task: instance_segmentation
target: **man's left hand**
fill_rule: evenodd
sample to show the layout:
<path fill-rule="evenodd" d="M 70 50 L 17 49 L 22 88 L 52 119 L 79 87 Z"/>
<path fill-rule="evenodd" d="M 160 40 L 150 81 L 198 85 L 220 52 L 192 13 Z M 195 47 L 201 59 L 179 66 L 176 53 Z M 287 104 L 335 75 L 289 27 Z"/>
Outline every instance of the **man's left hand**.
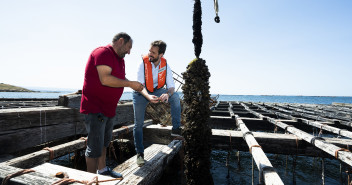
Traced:
<path fill-rule="evenodd" d="M 166 93 L 164 94 L 162 94 L 159 98 L 160 101 L 163 102 L 168 102 L 169 95 Z"/>

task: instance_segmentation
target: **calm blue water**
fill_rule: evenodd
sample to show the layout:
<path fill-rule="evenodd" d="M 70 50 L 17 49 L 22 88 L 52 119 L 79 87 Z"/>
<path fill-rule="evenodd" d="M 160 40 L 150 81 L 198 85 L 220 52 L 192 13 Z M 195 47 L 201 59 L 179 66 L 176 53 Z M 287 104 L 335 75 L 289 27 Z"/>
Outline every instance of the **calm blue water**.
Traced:
<path fill-rule="evenodd" d="M 234 101 L 257 102 L 265 102 L 288 103 L 297 103 L 318 104 L 330 104 L 334 102 L 343 103 L 352 103 L 352 97 L 330 96 L 283 96 L 261 95 L 219 95 L 218 100 L 221 101 Z M 74 92 L 66 91 L 61 91 L 59 92 L 30 92 L 32 93 L 24 92 L 0 92 L 0 98 L 57 98 L 61 95 L 69 94 Z M 122 94 L 121 100 L 132 100 L 132 92 L 126 92 Z M 213 95 L 214 98 L 217 95 Z M 181 96 L 182 98 L 182 94 L 180 92 Z"/>

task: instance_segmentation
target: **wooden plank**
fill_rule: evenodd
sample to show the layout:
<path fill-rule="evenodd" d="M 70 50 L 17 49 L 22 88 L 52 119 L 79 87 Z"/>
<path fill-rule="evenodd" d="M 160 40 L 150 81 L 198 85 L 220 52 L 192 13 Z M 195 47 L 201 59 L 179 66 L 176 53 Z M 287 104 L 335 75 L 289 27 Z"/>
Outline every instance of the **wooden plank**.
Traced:
<path fill-rule="evenodd" d="M 239 117 L 235 115 L 236 119 L 236 122 L 242 133 L 245 140 L 246 141 L 250 151 L 256 164 L 259 171 L 259 183 L 265 182 L 265 184 L 284 184 L 281 179 L 277 173 L 274 169 L 271 163 L 258 143 L 252 134 L 248 129 L 244 123 Z"/>
<path fill-rule="evenodd" d="M 83 122 L 71 123 L 66 123 L 62 123 L 57 125 L 49 125 L 42 127 L 34 127 L 23 129 L 19 129 L 2 132 L 0 136 L 0 155 L 9 153 L 13 153 L 19 151 L 38 145 L 51 141 L 57 140 L 68 137 L 82 134 L 86 134 L 85 126 Z"/>
<path fill-rule="evenodd" d="M 72 123 L 77 122 L 84 122 L 84 115 L 80 114 L 78 110 L 70 108 L 59 106 L 53 107 L 45 107 L 27 108 L 5 109 L 0 109 L 0 135 L 5 131 L 27 128 L 39 127 L 53 125 L 70 122 Z"/>
<path fill-rule="evenodd" d="M 31 172 L 26 174 L 11 178 L 9 184 L 31 185 L 46 184 L 52 184 L 60 179 L 45 175 L 39 172 Z M 10 166 L 6 166 L 0 165 L 0 181 L 1 183 L 6 176 L 20 171 L 24 169 L 12 167 Z"/>
<path fill-rule="evenodd" d="M 0 155 L 4 154 L 17 152 L 26 149 L 45 143 L 62 139 L 77 135 L 86 134 L 86 131 L 84 123 L 84 115 L 79 113 L 78 109 L 57 106 L 55 107 L 42 107 L 19 109 L 12 109 L 0 110 L 0 149 Z M 133 107 L 132 103 L 126 103 L 118 106 L 116 110 L 117 116 L 113 123 L 116 125 L 128 125 L 133 123 Z"/>
<path fill-rule="evenodd" d="M 280 134 L 274 133 L 256 132 L 252 132 L 257 141 L 262 147 L 265 153 L 269 153 L 289 155 L 295 154 L 304 156 L 325 157 L 332 157 L 319 149 L 292 134 Z M 230 148 L 230 139 L 231 141 L 231 148 L 242 151 L 248 151 L 248 147 L 244 140 L 241 131 L 229 130 L 216 129 L 212 129 L 212 136 L 211 140 L 213 148 L 228 149 Z M 166 127 L 162 127 L 159 125 L 153 125 L 155 124 L 147 126 L 144 130 L 144 141 L 151 143 L 163 144 L 167 144 L 172 141 L 173 137 L 170 136 L 171 126 Z M 326 142 L 333 144 L 340 147 L 352 146 L 352 140 L 348 139 L 330 138 L 326 138 Z"/>
<path fill-rule="evenodd" d="M 69 179 L 73 179 L 81 181 L 91 181 L 94 177 L 98 177 L 98 180 L 110 180 L 115 178 L 113 178 L 109 176 L 107 176 L 91 173 L 84 171 L 74 169 L 62 166 L 49 163 L 44 163 L 33 168 L 35 171 L 43 174 L 47 176 L 55 177 L 55 174 L 59 172 L 63 172 L 67 174 Z M 110 185 L 118 183 L 121 180 L 117 180 L 115 181 L 111 181 L 103 182 L 104 185 Z"/>
<path fill-rule="evenodd" d="M 177 153 L 178 153 L 182 146 L 182 141 L 178 140 L 174 140 L 168 145 L 164 145 L 154 144 L 147 148 L 144 153 L 146 162 L 144 166 L 140 167 L 136 164 L 136 156 L 134 156 L 115 168 L 114 170 L 122 174 L 124 179 L 117 184 L 141 184 L 139 185 L 148 184 L 155 184 L 161 176 L 164 169 L 169 163 Z"/>
<path fill-rule="evenodd" d="M 280 113 L 280 116 L 283 116 L 293 118 L 291 119 L 296 120 L 315 127 L 318 128 L 328 131 L 332 133 L 350 138 L 352 138 L 352 132 L 349 131 L 344 129 L 336 128 L 332 126 L 327 125 L 329 124 L 333 124 L 328 122 L 326 123 L 324 123 L 316 121 L 311 121 L 306 119 L 300 118 L 296 118 L 292 116 L 288 115 L 287 115 Z M 275 111 L 268 110 L 265 108 L 257 104 L 253 104 L 255 105 L 262 109 L 262 110 L 273 113 Z M 278 121 L 280 120 L 275 120 Z"/>
<path fill-rule="evenodd" d="M 285 106 L 281 105 L 276 105 L 278 106 L 280 111 L 284 111 L 290 113 L 290 114 L 298 116 L 303 117 L 314 120 L 319 121 L 317 120 L 324 122 L 329 122 L 333 123 L 337 122 L 343 125 L 347 126 L 352 127 L 352 122 L 348 121 L 341 120 L 335 119 L 329 119 L 322 116 L 309 114 L 304 111 L 303 111 L 300 109 L 295 108 L 291 107 L 288 105 Z M 288 109 L 290 110 L 285 110 Z"/>
<path fill-rule="evenodd" d="M 343 148 L 338 147 L 320 140 L 310 134 L 309 134 L 294 127 L 281 122 L 269 117 L 265 117 L 269 122 L 282 128 L 293 134 L 306 141 L 313 144 L 315 146 L 329 154 L 329 155 L 334 156 L 338 159 L 347 164 L 351 166 L 352 166 L 352 153 L 349 151 L 341 151 Z M 258 114 L 262 117 L 264 118 L 264 116 L 251 110 L 247 107 L 251 112 Z M 245 106 L 246 107 L 247 106 L 243 104 L 243 106 Z M 335 155 L 338 154 L 337 156 Z"/>
<path fill-rule="evenodd" d="M 326 117 L 332 119 L 338 119 L 346 121 L 351 121 L 351 115 L 349 114 L 345 114 L 341 111 L 339 111 L 336 109 L 324 110 L 321 106 L 317 105 L 316 106 L 316 107 L 309 106 L 305 105 L 300 105 L 290 104 L 290 107 L 301 108 L 301 109 L 310 111 L 315 112 L 313 113 L 323 116 L 321 117 Z M 344 116 L 341 116 L 342 115 Z"/>
<path fill-rule="evenodd" d="M 15 158 L 7 161 L 0 164 L 6 165 L 23 168 L 30 168 L 37 165 L 42 164 L 50 159 L 50 155 L 49 151 L 45 150 L 41 150 L 36 152 Z M 54 158 L 64 155 L 77 150 L 85 148 L 85 140 L 79 139 L 70 142 L 52 147 L 50 148 L 55 151 L 54 152 Z M 113 130 L 113 136 L 116 136 L 120 134 L 125 134 L 129 133 L 133 131 L 133 125 L 132 125 L 125 128 L 121 128 Z M 148 126 L 148 125 L 152 124 L 152 120 L 148 120 L 144 122 L 144 127 Z"/>

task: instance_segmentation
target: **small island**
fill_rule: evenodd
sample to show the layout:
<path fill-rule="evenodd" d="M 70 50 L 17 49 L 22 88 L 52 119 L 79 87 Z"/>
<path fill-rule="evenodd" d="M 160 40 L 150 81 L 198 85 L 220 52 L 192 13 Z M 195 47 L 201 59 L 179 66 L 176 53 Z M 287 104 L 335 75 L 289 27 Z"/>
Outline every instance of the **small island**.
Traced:
<path fill-rule="evenodd" d="M 1 83 L 0 84 L 0 92 L 36 92 L 34 91 L 24 88 L 12 85 Z"/>

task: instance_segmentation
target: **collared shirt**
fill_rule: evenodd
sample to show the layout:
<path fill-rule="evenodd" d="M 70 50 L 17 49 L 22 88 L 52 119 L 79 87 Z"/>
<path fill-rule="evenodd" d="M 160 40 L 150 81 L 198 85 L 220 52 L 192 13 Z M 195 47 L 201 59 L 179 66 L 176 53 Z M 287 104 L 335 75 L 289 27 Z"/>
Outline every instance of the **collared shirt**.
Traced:
<path fill-rule="evenodd" d="M 95 113 L 102 113 L 108 117 L 115 117 L 117 104 L 122 94 L 124 89 L 123 87 L 115 88 L 102 85 L 100 81 L 98 72 L 96 66 L 101 65 L 106 65 L 112 68 L 111 75 L 112 75 L 125 81 L 125 63 L 123 58 L 121 58 L 116 54 L 111 45 L 106 45 L 108 46 L 99 47 L 92 52 L 90 56 L 86 65 L 85 73 L 84 78 L 84 83 L 82 91 L 82 97 L 81 101 L 80 112 L 84 114 Z"/>
<path fill-rule="evenodd" d="M 173 80 L 172 71 L 170 67 L 169 63 L 167 63 L 166 84 L 167 88 L 168 89 L 174 87 L 175 87 L 174 81 Z M 143 60 L 139 66 L 137 74 L 137 81 L 141 83 L 145 86 L 145 80 L 144 71 L 145 73 L 144 67 L 144 63 Z M 158 66 L 153 65 L 155 64 L 153 63 L 152 62 L 152 66 L 153 82 L 154 88 L 158 86 L 158 74 L 159 66 L 161 62 L 160 61 Z"/>

